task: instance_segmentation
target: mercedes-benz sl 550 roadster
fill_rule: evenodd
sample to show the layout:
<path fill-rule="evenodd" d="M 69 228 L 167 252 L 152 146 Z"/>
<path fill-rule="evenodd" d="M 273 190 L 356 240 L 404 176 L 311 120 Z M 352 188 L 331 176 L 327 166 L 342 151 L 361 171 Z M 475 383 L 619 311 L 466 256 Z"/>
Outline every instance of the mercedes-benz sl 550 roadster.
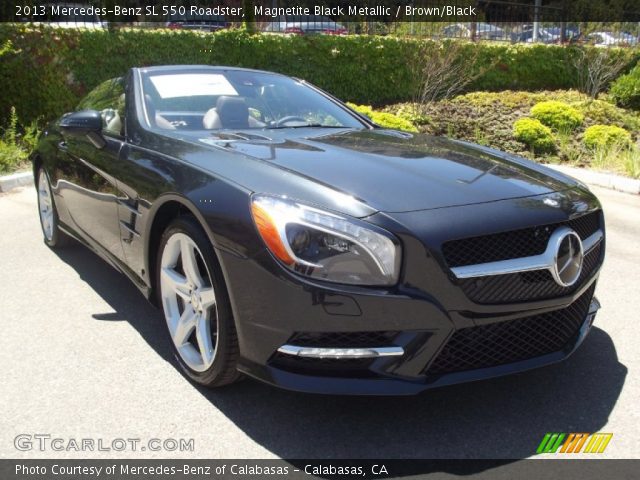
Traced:
<path fill-rule="evenodd" d="M 167 330 L 178 365 L 193 382 L 213 387 L 231 383 L 244 374 L 292 390 L 338 394 L 413 394 L 428 388 L 522 371 L 560 361 L 572 353 L 588 334 L 599 305 L 593 294 L 605 251 L 605 225 L 599 202 L 583 183 L 520 157 L 461 141 L 384 129 L 329 94 L 302 80 L 272 73 L 235 68 L 202 66 L 133 67 L 125 76 L 101 83 L 71 112 L 50 123 L 32 156 L 44 242 L 55 248 L 77 239 L 126 275 L 163 312 L 158 327 Z"/>

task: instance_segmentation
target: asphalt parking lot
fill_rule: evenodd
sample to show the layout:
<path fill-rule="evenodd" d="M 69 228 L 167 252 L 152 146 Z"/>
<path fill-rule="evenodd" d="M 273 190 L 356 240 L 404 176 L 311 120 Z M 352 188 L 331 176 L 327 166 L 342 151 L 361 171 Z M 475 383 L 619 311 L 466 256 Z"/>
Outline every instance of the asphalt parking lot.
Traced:
<path fill-rule="evenodd" d="M 132 284 L 84 247 L 76 246 L 55 253 L 44 245 L 38 221 L 35 189 L 25 188 L 0 195 L 0 259 L 3 274 L 0 284 L 2 331 L 0 338 L 0 458 L 202 457 L 213 458 L 530 458 L 545 432 L 612 432 L 614 436 L 603 456 L 614 458 L 640 458 L 640 376 L 640 197 L 594 188 L 604 205 L 608 232 L 608 251 L 597 294 L 603 305 L 592 332 L 578 352 L 564 363 L 518 375 L 431 391 L 416 397 L 388 398 L 325 397 L 284 392 L 251 380 L 213 392 L 196 388 L 180 374 L 171 358 L 159 312 L 149 305 Z M 68 439 L 167 438 L 194 439 L 195 452 L 133 452 L 17 451 L 13 441 L 18 434 L 42 434 Z"/>

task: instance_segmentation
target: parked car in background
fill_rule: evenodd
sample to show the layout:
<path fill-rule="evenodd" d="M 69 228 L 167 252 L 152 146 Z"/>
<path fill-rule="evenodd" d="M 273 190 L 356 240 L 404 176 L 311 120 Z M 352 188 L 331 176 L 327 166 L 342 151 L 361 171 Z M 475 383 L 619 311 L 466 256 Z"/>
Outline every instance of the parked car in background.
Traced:
<path fill-rule="evenodd" d="M 342 24 L 335 21 L 329 17 L 324 16 L 306 15 L 298 15 L 296 16 L 281 16 L 276 20 L 268 23 L 264 26 L 263 31 L 273 33 L 286 33 L 303 35 L 316 34 L 324 34 L 341 35 L 348 34 L 348 29 Z"/>
<path fill-rule="evenodd" d="M 619 38 L 620 38 L 623 44 L 630 46 L 636 46 L 639 44 L 640 40 L 640 34 L 638 34 L 634 35 L 626 32 L 620 32 L 619 34 Z"/>
<path fill-rule="evenodd" d="M 525 29 L 511 34 L 511 41 L 518 43 L 533 43 L 534 32 L 533 28 L 529 29 Z M 537 42 L 544 43 L 554 43 L 557 39 L 545 29 L 539 29 L 538 33 Z"/>
<path fill-rule="evenodd" d="M 477 39 L 494 40 L 509 40 L 508 36 L 505 30 L 495 25 L 479 22 L 475 24 L 476 33 L 475 35 Z M 458 23 L 444 27 L 443 32 L 443 37 L 456 38 L 471 38 L 472 36 L 473 25 L 470 23 Z"/>
<path fill-rule="evenodd" d="M 549 44 L 556 43 L 560 43 L 562 35 L 562 27 L 558 26 L 549 26 L 545 27 L 540 27 L 538 33 L 537 42 Z M 514 42 L 532 43 L 534 35 L 534 28 L 532 24 L 527 24 L 514 30 L 511 35 L 511 40 Z M 580 35 L 579 29 L 575 27 L 565 27 L 565 42 L 572 42 L 577 40 Z"/>
<path fill-rule="evenodd" d="M 573 42 L 577 41 L 580 37 L 580 32 L 579 28 L 572 26 L 566 26 L 565 29 L 565 42 Z M 544 28 L 546 34 L 552 38 L 552 43 L 559 43 L 561 38 L 562 32 L 562 27 L 556 26 L 552 27 L 548 27 Z"/>
<path fill-rule="evenodd" d="M 168 16 L 165 25 L 167 28 L 174 29 L 184 29 L 210 31 L 211 32 L 220 30 L 228 27 L 229 23 L 223 15 L 180 15 L 176 14 Z"/>
<path fill-rule="evenodd" d="M 585 36 L 585 42 L 599 47 L 618 46 L 634 46 L 638 44 L 638 38 L 628 33 L 622 32 L 614 32 L 603 31 L 599 32 L 593 32 Z"/>

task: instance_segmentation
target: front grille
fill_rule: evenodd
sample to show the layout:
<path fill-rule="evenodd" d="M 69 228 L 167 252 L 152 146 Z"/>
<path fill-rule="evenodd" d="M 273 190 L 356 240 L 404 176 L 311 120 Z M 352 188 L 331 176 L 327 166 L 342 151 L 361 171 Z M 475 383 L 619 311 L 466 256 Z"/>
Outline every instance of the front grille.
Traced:
<path fill-rule="evenodd" d="M 485 325 L 460 329 L 455 332 L 428 369 L 427 374 L 440 374 L 486 368 L 520 361 L 559 351 L 575 339 L 582 324 L 588 313 L 589 306 L 595 289 L 595 283 L 572 304 L 564 309 L 528 317 Z"/>
<path fill-rule="evenodd" d="M 460 286 L 469 299 L 479 304 L 499 304 L 549 299 L 571 294 L 580 287 L 583 283 L 600 266 L 602 255 L 602 241 L 585 255 L 581 275 L 574 285 L 570 287 L 564 287 L 557 284 L 548 270 L 544 270 L 464 279 L 459 280 Z"/>
<path fill-rule="evenodd" d="M 287 343 L 292 345 L 306 347 L 337 348 L 368 348 L 390 346 L 393 339 L 399 332 L 395 331 L 373 331 L 369 332 L 303 332 L 294 334 Z"/>
<path fill-rule="evenodd" d="M 568 221 L 564 222 L 487 235 L 449 241 L 443 244 L 442 252 L 446 262 L 450 268 L 531 256 L 541 254 L 546 250 L 548 241 L 554 230 L 561 226 L 567 226 L 577 232 L 580 237 L 584 240 L 600 228 L 600 212 L 596 211 Z"/>

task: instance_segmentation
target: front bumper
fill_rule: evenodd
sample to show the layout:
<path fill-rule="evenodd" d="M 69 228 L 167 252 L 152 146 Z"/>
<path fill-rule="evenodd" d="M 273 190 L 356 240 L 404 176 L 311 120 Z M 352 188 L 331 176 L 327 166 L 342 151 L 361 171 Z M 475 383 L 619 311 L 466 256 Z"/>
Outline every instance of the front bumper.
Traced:
<path fill-rule="evenodd" d="M 594 298 L 595 287 L 605 253 L 604 219 L 598 201 L 588 192 L 576 189 L 540 196 L 424 211 L 372 215 L 366 220 L 398 235 L 403 249 L 403 264 L 398 286 L 380 289 L 315 282 L 299 276 L 279 264 L 264 247 L 257 246 L 245 257 L 219 250 L 220 260 L 231 299 L 241 354 L 239 369 L 244 373 L 282 388 L 313 393 L 390 395 L 413 394 L 431 388 L 514 373 L 560 361 L 570 355 L 581 344 L 590 329 L 599 304 Z M 556 228 L 562 226 L 577 232 L 583 243 L 600 229 L 599 241 L 585 254 L 580 276 L 571 287 L 561 287 L 548 270 L 465 278 L 457 277 L 453 268 L 460 265 L 476 265 L 539 254 L 546 249 Z"/>
<path fill-rule="evenodd" d="M 489 316 L 478 317 L 463 311 L 448 311 L 433 298 L 406 286 L 393 293 L 345 287 L 334 289 L 297 278 L 275 265 L 273 269 L 264 268 L 274 262 L 266 258 L 242 259 L 222 252 L 238 331 L 241 355 L 239 369 L 244 373 L 270 384 L 286 389 L 311 393 L 365 395 L 410 395 L 432 388 L 515 373 L 561 361 L 575 351 L 589 332 L 599 306 L 594 294 L 598 271 L 572 294 L 561 298 L 512 306 L 508 310 L 503 306 Z M 556 318 L 563 319 L 564 312 L 571 312 L 569 325 L 561 330 L 562 337 L 537 350 L 519 353 L 523 358 L 506 356 L 507 362 L 485 365 L 481 363 L 433 369 L 457 332 L 485 327 L 498 328 L 533 318 L 544 318 L 552 327 Z M 554 329 L 549 336 L 559 335 Z M 314 334 L 320 341 L 314 344 Z"/>

